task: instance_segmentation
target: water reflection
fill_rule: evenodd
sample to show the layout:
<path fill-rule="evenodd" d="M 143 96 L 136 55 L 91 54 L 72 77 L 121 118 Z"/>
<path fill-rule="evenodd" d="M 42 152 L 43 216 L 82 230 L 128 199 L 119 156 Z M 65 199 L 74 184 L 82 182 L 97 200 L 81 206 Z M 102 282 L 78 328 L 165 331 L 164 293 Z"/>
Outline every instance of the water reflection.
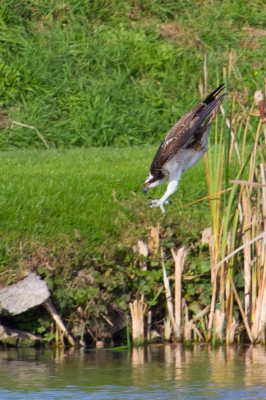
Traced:
<path fill-rule="evenodd" d="M 3 396 L 3 388 L 12 394 L 22 391 L 30 393 L 45 393 L 52 390 L 78 392 L 81 397 L 81 393 L 94 394 L 93 398 L 104 398 L 103 391 L 110 399 L 111 393 L 116 399 L 119 394 L 127 392 L 126 398 L 132 398 L 128 393 L 141 395 L 149 393 L 150 398 L 167 398 L 188 398 L 193 398 L 196 392 L 199 399 L 222 397 L 243 398 L 266 398 L 266 381 L 265 377 L 266 363 L 266 357 L 265 346 L 226 346 L 213 350 L 207 345 L 194 345 L 190 348 L 186 348 L 182 345 L 152 345 L 145 348 L 132 349 L 131 352 L 125 351 L 120 352 L 111 350 L 58 349 L 54 350 L 12 349 L 0 351 L 0 398 L 13 398 Z M 65 394 L 63 395 L 55 398 L 64 398 Z M 97 393 L 103 397 L 95 397 Z"/>

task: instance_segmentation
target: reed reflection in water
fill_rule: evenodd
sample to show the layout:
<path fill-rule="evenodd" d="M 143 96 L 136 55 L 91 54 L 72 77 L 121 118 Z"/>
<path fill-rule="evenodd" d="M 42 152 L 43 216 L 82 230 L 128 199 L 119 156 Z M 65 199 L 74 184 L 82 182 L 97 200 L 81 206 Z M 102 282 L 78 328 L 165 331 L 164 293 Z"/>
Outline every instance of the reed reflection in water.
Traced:
<path fill-rule="evenodd" d="M 166 381 L 173 380 L 189 384 L 200 381 L 202 385 L 213 385 L 219 388 L 226 387 L 237 387 L 260 386 L 266 389 L 266 350 L 264 346 L 260 345 L 254 346 L 250 345 L 244 346 L 222 346 L 214 350 L 210 346 L 204 345 L 195 345 L 191 348 L 185 348 L 182 344 L 175 347 L 168 345 L 163 346 L 150 346 L 146 348 L 132 349 L 132 378 L 135 384 L 139 384 L 144 378 L 140 366 L 150 362 L 156 371 L 156 364 L 160 364 L 164 359 L 164 365 L 160 372 L 160 381 Z"/>
<path fill-rule="evenodd" d="M 76 395 L 80 398 L 103 399 L 107 398 L 122 399 L 139 399 L 186 398 L 209 399 L 217 398 L 266 399 L 266 352 L 264 346 L 224 346 L 214 350 L 210 346 L 201 344 L 186 348 L 182 345 L 153 345 L 143 348 L 135 348 L 129 351 L 69 349 L 45 350 L 21 349 L 0 351 L 0 398 L 23 398 L 23 393 L 32 394 L 39 399 L 52 398 L 61 399 Z"/>

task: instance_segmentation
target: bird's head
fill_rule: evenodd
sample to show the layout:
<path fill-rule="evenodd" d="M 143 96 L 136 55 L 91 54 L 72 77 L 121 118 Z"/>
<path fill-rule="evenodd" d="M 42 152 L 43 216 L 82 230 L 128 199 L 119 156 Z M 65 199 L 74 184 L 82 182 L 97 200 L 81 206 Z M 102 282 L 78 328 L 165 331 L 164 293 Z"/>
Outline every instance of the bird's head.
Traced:
<path fill-rule="evenodd" d="M 150 172 L 149 174 L 146 178 L 143 184 L 142 191 L 143 194 L 146 194 L 148 190 L 157 186 L 164 182 L 166 179 L 166 177 L 162 175 L 162 177 L 158 176 L 153 176 Z"/>

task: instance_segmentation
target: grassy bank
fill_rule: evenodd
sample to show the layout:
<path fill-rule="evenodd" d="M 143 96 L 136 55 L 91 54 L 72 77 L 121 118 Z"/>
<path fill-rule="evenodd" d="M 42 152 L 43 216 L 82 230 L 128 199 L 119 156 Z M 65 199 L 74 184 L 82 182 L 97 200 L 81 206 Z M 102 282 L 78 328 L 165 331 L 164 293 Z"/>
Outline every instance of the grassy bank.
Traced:
<path fill-rule="evenodd" d="M 143 228 L 165 220 L 177 224 L 184 235 L 188 235 L 189 230 L 196 232 L 209 222 L 207 201 L 193 206 L 177 209 L 187 203 L 206 195 L 206 188 L 203 163 L 199 164 L 194 170 L 185 174 L 180 185 L 180 189 L 173 200 L 172 209 L 178 208 L 165 219 L 159 210 L 152 210 L 146 206 L 148 199 L 142 195 L 141 188 L 156 148 L 146 147 L 127 148 L 119 149 L 115 148 L 35 151 L 31 150 L 7 152 L 1 153 L 0 167 L 1 171 L 1 209 L 0 213 L 1 223 L 0 232 L 2 243 L 14 248 L 19 242 L 31 243 L 38 242 L 51 246 L 51 244 L 58 245 L 80 239 L 88 249 L 100 250 L 107 246 L 114 246 L 122 242 L 132 244 L 141 236 L 145 235 Z M 157 196 L 165 190 L 165 186 L 153 191 L 150 195 Z"/>
<path fill-rule="evenodd" d="M 223 81 L 222 69 L 230 56 L 232 73 L 228 86 L 229 91 L 237 92 L 242 103 L 247 107 L 251 105 L 254 88 L 260 86 L 264 71 L 264 62 L 261 55 L 266 43 L 264 28 L 266 21 L 265 8 L 260 1 L 254 1 L 251 6 L 241 2 L 222 1 L 214 4 L 206 1 L 196 4 L 192 2 L 138 1 L 121 3 L 116 1 L 85 2 L 72 0 L 66 3 L 58 0 L 50 2 L 8 0 L 3 3 L 0 11 L 1 33 L 0 94 L 1 114 L 0 149 L 21 148 L 45 148 L 44 143 L 34 131 L 18 125 L 11 125 L 13 121 L 36 127 L 50 147 L 97 146 L 114 144 L 120 146 L 157 142 L 175 121 L 199 99 L 198 85 L 203 78 L 203 66 L 206 55 L 208 74 L 208 85 L 213 88 Z"/>
<path fill-rule="evenodd" d="M 38 273 L 45 279 L 51 291 L 54 304 L 62 317 L 68 321 L 71 327 L 79 326 L 84 320 L 98 338 L 104 329 L 104 316 L 111 317 L 117 308 L 123 313 L 127 310 L 129 300 L 137 294 L 145 293 L 148 302 L 154 306 L 164 302 L 161 285 L 162 275 L 159 255 L 154 254 L 151 258 L 153 269 L 145 272 L 140 267 L 143 257 L 133 252 L 133 247 L 142 238 L 146 243 L 151 227 L 159 224 L 164 245 L 196 242 L 200 231 L 210 222 L 207 200 L 187 207 L 181 207 L 206 195 L 207 191 L 205 179 L 203 161 L 192 170 L 185 174 L 180 184 L 179 190 L 172 199 L 173 204 L 169 209 L 169 214 L 165 217 L 159 209 L 150 209 L 147 205 L 148 200 L 141 192 L 141 188 L 156 148 L 145 146 L 133 148 L 99 148 L 64 150 L 23 150 L 1 153 L 0 164 L 1 171 L 0 216 L 1 220 L 0 229 L 1 244 L 0 251 L 0 278 L 3 285 L 15 282 L 24 272 L 30 270 Z M 40 308 L 18 318 L 16 324 L 22 329 L 44 334 L 48 341 L 53 340 L 54 334 L 50 332 L 49 316 Z M 153 191 L 151 195 L 158 197 L 166 186 Z"/>

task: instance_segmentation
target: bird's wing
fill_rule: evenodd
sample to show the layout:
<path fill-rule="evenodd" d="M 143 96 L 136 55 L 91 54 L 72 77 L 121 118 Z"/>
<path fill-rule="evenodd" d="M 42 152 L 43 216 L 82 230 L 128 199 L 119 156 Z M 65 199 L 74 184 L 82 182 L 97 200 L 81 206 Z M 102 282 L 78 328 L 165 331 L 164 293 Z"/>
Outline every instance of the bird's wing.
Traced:
<path fill-rule="evenodd" d="M 209 104 L 216 99 L 216 96 L 225 88 L 225 84 L 222 84 L 218 86 L 214 91 L 209 94 L 203 102 L 203 103 L 207 105 Z"/>
<path fill-rule="evenodd" d="M 205 119 L 204 123 L 201 128 L 204 131 L 210 126 L 217 113 L 220 106 L 224 98 L 227 94 L 228 93 L 224 93 L 224 94 L 220 96 L 212 102 L 213 106 L 212 108 Z"/>
<path fill-rule="evenodd" d="M 175 124 L 169 131 L 165 137 L 158 150 L 152 162 L 150 170 L 152 175 L 155 175 L 163 166 L 168 161 L 175 155 L 179 148 L 186 143 L 193 134 L 189 135 L 188 128 L 189 124 L 193 121 L 196 113 L 203 108 L 204 108 L 204 104 L 198 104 L 190 110 L 179 120 Z"/>
<path fill-rule="evenodd" d="M 201 103 L 195 106 L 189 111 L 170 129 L 158 150 L 151 165 L 150 171 L 152 175 L 156 175 L 171 158 L 176 154 L 178 150 L 185 146 L 197 131 L 206 118 L 209 116 L 208 120 L 208 126 L 211 123 L 225 95 L 224 94 L 218 98 L 213 100 L 210 104 L 206 105 L 206 103 Z"/>

